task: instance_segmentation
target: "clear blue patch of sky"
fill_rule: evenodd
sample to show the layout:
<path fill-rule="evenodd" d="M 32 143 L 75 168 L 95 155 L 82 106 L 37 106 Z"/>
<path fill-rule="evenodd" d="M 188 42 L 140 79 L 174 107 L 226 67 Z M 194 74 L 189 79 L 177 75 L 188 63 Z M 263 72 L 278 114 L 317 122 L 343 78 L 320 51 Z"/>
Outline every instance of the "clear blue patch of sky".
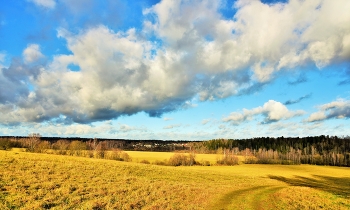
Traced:
<path fill-rule="evenodd" d="M 12 1 L 9 3 L 2 3 L 0 9 L 0 14 L 1 12 L 4 20 L 5 20 L 5 24 L 1 27 L 0 34 L 0 50 L 6 49 L 7 54 L 14 56 L 20 56 L 23 50 L 27 45 L 27 41 L 26 36 L 31 33 L 32 29 L 37 27 L 37 23 L 35 21 L 35 17 L 34 17 L 28 13 L 28 5 L 26 1 Z"/>
<path fill-rule="evenodd" d="M 269 4 L 284 3 L 288 3 L 289 0 L 262 0 L 260 1 L 265 4 Z"/>
<path fill-rule="evenodd" d="M 68 69 L 72 71 L 79 72 L 80 70 L 80 66 L 78 65 L 73 64 L 69 64 L 67 67 Z"/>

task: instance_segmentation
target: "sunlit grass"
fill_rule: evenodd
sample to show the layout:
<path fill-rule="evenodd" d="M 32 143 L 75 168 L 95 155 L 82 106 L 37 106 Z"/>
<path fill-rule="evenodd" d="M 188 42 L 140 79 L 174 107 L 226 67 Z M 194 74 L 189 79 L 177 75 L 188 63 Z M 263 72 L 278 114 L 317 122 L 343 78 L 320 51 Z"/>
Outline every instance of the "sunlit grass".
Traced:
<path fill-rule="evenodd" d="M 182 167 L 177 167 L 150 165 L 128 162 L 56 155 L 28 153 L 17 151 L 0 151 L 0 209 L 134 209 L 320 209 L 350 209 L 349 190 L 350 168 L 302 165 L 293 166 L 273 165 L 202 166 Z M 153 157 L 157 157 L 164 159 L 164 154 L 155 153 Z M 131 152 L 129 156 L 135 157 Z"/>
<path fill-rule="evenodd" d="M 172 152 L 159 152 L 139 151 L 126 151 L 131 157 L 134 163 L 135 162 L 140 162 L 144 160 L 146 160 L 150 162 L 151 163 L 157 163 L 155 162 L 160 161 L 168 160 L 176 153 Z M 206 165 L 206 163 L 209 165 L 214 165 L 216 164 L 218 159 L 219 159 L 223 156 L 222 155 L 214 154 L 195 154 L 195 159 L 199 164 Z M 238 156 L 240 162 L 244 161 L 244 157 L 242 156 Z"/>

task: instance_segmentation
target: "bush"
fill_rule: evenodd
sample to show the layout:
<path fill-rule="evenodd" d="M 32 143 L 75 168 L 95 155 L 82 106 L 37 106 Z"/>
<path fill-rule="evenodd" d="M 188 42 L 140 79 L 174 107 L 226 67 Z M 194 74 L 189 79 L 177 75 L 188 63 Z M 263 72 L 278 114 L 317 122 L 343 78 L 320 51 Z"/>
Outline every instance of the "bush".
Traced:
<path fill-rule="evenodd" d="M 86 150 L 87 148 L 87 147 L 86 143 L 79 141 L 72 141 L 69 146 L 68 148 L 71 150 Z"/>
<path fill-rule="evenodd" d="M 121 152 L 121 159 L 122 161 L 131 162 L 132 160 L 132 158 L 125 152 Z"/>
<path fill-rule="evenodd" d="M 206 161 L 202 161 L 200 164 L 200 165 L 205 166 L 211 166 L 211 163 L 209 161 L 205 160 Z"/>
<path fill-rule="evenodd" d="M 167 165 L 167 164 L 166 160 L 162 161 L 157 160 L 153 163 L 156 165 L 163 165 L 163 166 Z"/>
<path fill-rule="evenodd" d="M 191 166 L 196 164 L 193 153 L 188 156 L 184 155 L 185 154 L 176 153 L 169 159 L 168 164 L 172 166 Z"/>
<path fill-rule="evenodd" d="M 151 163 L 147 160 L 141 160 L 140 163 L 146 164 L 150 164 Z"/>
<path fill-rule="evenodd" d="M 105 158 L 105 153 L 105 151 L 103 150 L 97 150 L 93 153 L 94 157 L 94 158 L 101 159 Z M 110 159 L 108 158 L 106 158 L 106 159 Z"/>
<path fill-rule="evenodd" d="M 8 150 L 12 148 L 12 142 L 8 139 L 4 139 L 0 140 L 0 149 L 3 150 Z"/>
<path fill-rule="evenodd" d="M 40 141 L 40 143 L 38 143 L 34 149 L 34 152 L 41 153 L 45 152 L 45 150 L 50 149 L 51 145 L 48 141 Z"/>
<path fill-rule="evenodd" d="M 245 162 L 243 163 L 248 164 L 256 164 L 257 163 L 257 159 L 253 156 L 248 156 L 245 160 Z"/>
<path fill-rule="evenodd" d="M 56 150 L 67 150 L 70 144 L 70 142 L 66 140 L 58 140 L 58 141 L 52 144 L 52 148 Z"/>
<path fill-rule="evenodd" d="M 221 165 L 237 165 L 239 164 L 239 160 L 238 157 L 237 157 L 234 155 L 226 155 L 221 159 L 216 162 Z"/>
<path fill-rule="evenodd" d="M 116 149 L 114 149 L 114 150 L 106 152 L 104 157 L 105 159 L 116 160 L 120 161 L 121 159 L 120 155 L 121 151 Z"/>

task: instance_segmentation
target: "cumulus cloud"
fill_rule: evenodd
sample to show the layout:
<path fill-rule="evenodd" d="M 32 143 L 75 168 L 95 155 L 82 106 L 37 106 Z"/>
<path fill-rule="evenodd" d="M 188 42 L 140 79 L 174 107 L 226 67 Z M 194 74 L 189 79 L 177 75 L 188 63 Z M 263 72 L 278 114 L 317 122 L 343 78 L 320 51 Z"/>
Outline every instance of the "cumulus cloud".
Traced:
<path fill-rule="evenodd" d="M 54 0 L 28 0 L 30 1 L 37 5 L 38 6 L 43 7 L 48 9 L 52 9 L 55 8 L 56 4 L 56 1 Z"/>
<path fill-rule="evenodd" d="M 36 61 L 44 57 L 44 56 L 40 51 L 40 46 L 36 44 L 30 44 L 23 52 L 24 61 L 27 63 L 31 63 Z"/>
<path fill-rule="evenodd" d="M 316 112 L 311 114 L 306 120 L 308 122 L 314 122 L 326 120 L 331 119 L 337 119 L 350 118 L 350 101 L 344 100 L 345 99 L 340 99 L 336 101 L 335 101 L 322 105 L 318 107 L 319 111 Z"/>
<path fill-rule="evenodd" d="M 30 93 L 30 87 L 31 83 L 36 79 L 41 70 L 41 66 L 28 66 L 24 64 L 21 60 L 17 59 L 13 59 L 9 67 L 4 67 L 0 69 L 0 111 L 1 115 L 0 119 L 4 121 L 1 122 L 6 122 L 11 116 L 12 110 L 21 106 L 25 107 L 26 102 L 25 101 L 30 99 L 35 93 Z M 21 122 L 20 120 L 16 122 Z M 22 111 L 25 112 L 25 110 Z"/>
<path fill-rule="evenodd" d="M 224 118 L 223 119 L 224 122 L 230 122 L 233 124 L 239 124 L 245 121 L 249 121 L 253 119 L 254 119 L 255 116 L 262 115 L 265 117 L 263 123 L 269 123 L 287 119 L 305 114 L 305 112 L 301 110 L 293 111 L 288 110 L 286 106 L 285 107 L 282 103 L 272 100 L 270 100 L 267 102 L 262 106 L 257 107 L 249 110 L 250 109 L 243 109 L 242 112 L 233 112 L 228 116 Z"/>
<path fill-rule="evenodd" d="M 346 0 L 319 0 L 307 1 L 291 0 L 286 3 L 266 4 L 259 1 L 238 0 L 234 5 L 236 13 L 232 19 L 223 17 L 220 13 L 220 1 L 205 0 L 177 1 L 165 0 L 143 11 L 144 21 L 142 29 L 131 28 L 125 31 L 114 31 L 105 25 L 91 26 L 74 34 L 62 28 L 58 29 L 58 36 L 66 41 L 70 54 L 56 55 L 48 65 L 34 68 L 30 64 L 43 57 L 39 45 L 31 44 L 23 52 L 24 63 L 14 62 L 9 68 L 2 70 L 0 76 L 1 84 L 16 87 L 0 95 L 0 121 L 6 123 L 50 121 L 64 116 L 67 123 L 86 123 L 117 118 L 122 115 L 130 115 L 140 112 L 147 112 L 150 116 L 159 117 L 166 112 L 193 107 L 192 101 L 195 97 L 202 101 L 223 99 L 235 95 L 248 94 L 259 90 L 273 79 L 277 72 L 300 66 L 312 64 L 322 68 L 333 63 L 350 59 L 350 2 Z M 244 121 L 260 113 L 266 116 L 265 122 L 280 120 L 294 115 L 280 102 L 269 101 L 262 107 L 230 115 L 231 121 Z M 51 8 L 55 7 L 55 1 L 37 0 L 33 3 Z M 70 71 L 69 65 L 77 66 L 80 71 Z M 71 10 L 82 7 L 73 5 Z"/>

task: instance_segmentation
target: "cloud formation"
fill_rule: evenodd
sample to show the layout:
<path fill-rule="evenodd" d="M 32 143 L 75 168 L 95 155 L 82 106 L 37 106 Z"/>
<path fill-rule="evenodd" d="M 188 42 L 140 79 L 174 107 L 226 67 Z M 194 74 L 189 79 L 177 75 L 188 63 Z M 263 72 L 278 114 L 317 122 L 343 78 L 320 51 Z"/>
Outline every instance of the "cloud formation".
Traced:
<path fill-rule="evenodd" d="M 168 125 L 163 127 L 163 129 L 171 129 L 181 127 L 181 124 L 171 124 L 173 125 Z"/>
<path fill-rule="evenodd" d="M 298 103 L 305 99 L 307 99 L 311 97 L 312 96 L 311 92 L 310 94 L 305 95 L 295 100 L 288 100 L 283 104 L 285 105 L 289 105 Z"/>
<path fill-rule="evenodd" d="M 211 121 L 211 119 L 203 119 L 201 122 L 202 125 L 205 125 Z"/>
<path fill-rule="evenodd" d="M 69 54 L 55 55 L 49 64 L 28 65 L 44 57 L 38 45 L 31 44 L 23 52 L 23 62 L 14 59 L 9 68 L 2 69 L 0 73 L 0 83 L 8 92 L 0 92 L 0 119 L 1 123 L 40 122 L 54 120 L 62 120 L 68 123 L 86 123 L 117 118 L 122 115 L 130 115 L 140 112 L 145 112 L 154 117 L 158 117 L 167 112 L 192 107 L 191 102 L 195 97 L 202 101 L 223 99 L 235 95 L 247 94 L 258 90 L 276 76 L 276 72 L 314 63 L 319 68 L 350 59 L 350 2 L 346 0 L 321 0 L 305 1 L 291 0 L 287 3 L 265 4 L 259 1 L 236 0 L 234 6 L 237 11 L 232 19 L 225 18 L 219 13 L 221 2 L 209 0 L 177 1 L 165 0 L 143 11 L 144 19 L 142 28 L 131 28 L 125 31 L 113 31 L 109 26 L 101 25 L 85 28 L 76 33 L 62 28 L 58 28 L 58 37 L 66 41 Z M 260 114 L 264 115 L 266 123 L 292 117 L 303 113 L 289 111 L 281 102 L 269 101 L 262 107 L 231 114 L 225 121 L 241 122 Z M 52 9 L 56 6 L 55 1 L 33 0 L 35 4 Z M 79 2 L 71 5 L 70 10 L 81 9 Z M 69 65 L 79 66 L 80 71 L 70 71 Z"/>
<path fill-rule="evenodd" d="M 308 122 L 313 122 L 322 121 L 330 119 L 334 119 L 350 118 L 350 101 L 347 101 L 343 99 L 338 99 L 340 100 L 335 101 L 319 106 L 319 111 L 311 114 L 306 120 Z"/>
<path fill-rule="evenodd" d="M 56 1 L 54 0 L 28 0 L 30 1 L 37 5 L 38 6 L 43 7 L 49 9 L 54 9 L 56 5 Z"/>
<path fill-rule="evenodd" d="M 288 84 L 291 85 L 296 85 L 302 83 L 307 82 L 307 78 L 306 78 L 305 74 L 300 74 L 298 78 L 297 79 L 293 81 L 289 81 Z"/>
<path fill-rule="evenodd" d="M 23 57 L 25 62 L 27 63 L 31 63 L 39 60 L 40 59 L 44 57 L 44 56 L 40 51 L 40 46 L 36 44 L 30 44 L 23 52 Z"/>
<path fill-rule="evenodd" d="M 172 118 L 164 117 L 163 120 L 166 121 L 170 121 L 174 119 Z"/>
<path fill-rule="evenodd" d="M 288 110 L 286 106 L 285 107 L 282 103 L 272 100 L 270 100 L 267 102 L 262 106 L 257 107 L 249 110 L 250 109 L 243 109 L 242 112 L 233 112 L 228 116 L 224 118 L 223 119 L 224 122 L 230 122 L 237 125 L 243 122 L 252 120 L 255 116 L 262 115 L 265 117 L 263 122 L 261 123 L 269 123 L 287 119 L 305 114 L 305 112 L 301 110 L 293 111 Z"/>

